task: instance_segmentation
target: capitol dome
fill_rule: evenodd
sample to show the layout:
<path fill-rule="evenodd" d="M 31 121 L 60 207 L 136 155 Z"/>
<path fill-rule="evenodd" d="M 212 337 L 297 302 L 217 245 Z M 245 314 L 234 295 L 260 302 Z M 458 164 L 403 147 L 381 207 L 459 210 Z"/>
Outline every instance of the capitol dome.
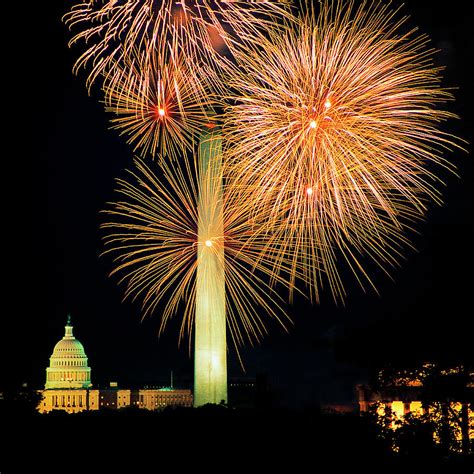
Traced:
<path fill-rule="evenodd" d="M 88 388 L 92 386 L 90 376 L 91 370 L 88 366 L 88 360 L 83 346 L 74 336 L 70 316 L 68 316 L 64 337 L 55 345 L 52 356 L 50 358 L 50 365 L 46 370 L 46 380 L 45 389 Z"/>

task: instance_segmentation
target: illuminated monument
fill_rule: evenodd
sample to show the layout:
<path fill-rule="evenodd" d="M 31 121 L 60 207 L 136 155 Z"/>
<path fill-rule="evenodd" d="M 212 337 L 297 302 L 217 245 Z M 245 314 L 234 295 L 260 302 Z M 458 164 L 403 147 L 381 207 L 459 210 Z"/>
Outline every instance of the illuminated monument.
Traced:
<path fill-rule="evenodd" d="M 198 236 L 198 258 L 196 282 L 195 349 L 194 406 L 200 406 L 209 403 L 227 402 L 227 359 L 225 291 L 224 252 L 224 230 L 222 200 L 222 140 L 218 128 L 202 134 L 199 149 L 199 167 Z"/>
<path fill-rule="evenodd" d="M 193 400 L 191 391 L 186 389 L 176 389 L 172 387 L 158 388 L 148 388 L 135 390 L 118 388 L 116 383 L 111 383 L 109 388 L 101 389 L 92 389 L 91 376 L 91 369 L 88 365 L 88 360 L 83 346 L 74 336 L 70 316 L 68 316 L 64 336 L 55 346 L 50 359 L 50 364 L 46 371 L 46 380 L 45 389 L 39 391 L 43 397 L 36 409 L 42 413 L 58 410 L 75 413 L 87 410 L 98 410 L 102 408 L 115 409 L 124 408 L 132 406 L 150 410 L 159 410 L 169 406 L 192 406 Z"/>

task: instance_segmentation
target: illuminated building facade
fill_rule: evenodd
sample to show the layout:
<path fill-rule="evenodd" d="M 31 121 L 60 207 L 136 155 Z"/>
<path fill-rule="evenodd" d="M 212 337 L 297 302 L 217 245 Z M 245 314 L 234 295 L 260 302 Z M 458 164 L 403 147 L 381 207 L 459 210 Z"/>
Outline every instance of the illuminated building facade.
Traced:
<path fill-rule="evenodd" d="M 150 410 L 157 410 L 169 406 L 185 406 L 189 407 L 193 406 L 193 399 L 190 390 L 180 390 L 171 388 L 151 389 L 145 389 L 137 390 L 138 400 L 138 407 Z"/>
<path fill-rule="evenodd" d="M 380 415 L 391 413 L 397 419 L 402 419 L 407 413 L 425 414 L 427 408 L 422 406 L 421 384 L 416 383 L 409 386 L 390 387 L 376 391 L 371 390 L 367 385 L 357 385 L 357 389 L 359 402 L 359 408 L 361 413 L 367 412 L 373 407 L 377 406 L 377 413 Z"/>
<path fill-rule="evenodd" d="M 193 405 L 193 398 L 191 390 L 168 388 L 120 389 L 113 381 L 107 389 L 93 389 L 91 381 L 91 369 L 88 365 L 88 360 L 83 346 L 74 336 L 70 317 L 68 317 L 64 337 L 55 345 L 49 366 L 46 370 L 46 380 L 45 389 L 39 392 L 43 397 L 37 408 L 39 412 L 46 413 L 55 410 L 61 410 L 70 413 L 75 413 L 87 410 L 112 409 L 118 409 L 132 406 L 150 410 L 158 410 L 170 406 L 184 406 L 188 407 Z"/>
<path fill-rule="evenodd" d="M 393 430 L 403 425 L 408 415 L 416 417 L 423 416 L 436 424 L 449 426 L 464 452 L 469 452 L 470 440 L 474 440 L 474 379 L 474 373 L 466 370 L 462 367 L 455 367 L 447 369 L 439 369 L 433 364 L 425 364 L 417 371 L 401 371 L 387 383 L 383 384 L 376 390 L 366 385 L 356 385 L 360 412 L 364 413 L 374 410 L 380 419 L 388 419 Z M 433 385 L 433 373 L 437 378 L 437 383 Z M 434 432 L 434 440 L 439 441 L 438 435 Z"/>

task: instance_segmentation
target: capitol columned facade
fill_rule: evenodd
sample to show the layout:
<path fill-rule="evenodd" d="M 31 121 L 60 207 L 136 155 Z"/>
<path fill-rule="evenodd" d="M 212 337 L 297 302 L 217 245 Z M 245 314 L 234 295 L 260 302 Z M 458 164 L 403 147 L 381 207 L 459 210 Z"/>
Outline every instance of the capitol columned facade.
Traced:
<path fill-rule="evenodd" d="M 98 410 L 102 408 L 116 409 L 134 406 L 150 410 L 158 410 L 170 406 L 193 406 L 192 392 L 188 389 L 175 389 L 171 387 L 152 389 L 119 389 L 116 383 L 111 383 L 108 389 L 93 389 L 91 381 L 91 369 L 88 365 L 88 359 L 85 353 L 83 345 L 74 337 L 70 316 L 68 316 L 64 336 L 55 346 L 51 356 L 49 366 L 46 370 L 46 379 L 45 388 L 39 392 L 43 397 L 37 408 L 39 412 L 46 413 L 55 410 L 61 410 L 70 413 L 75 413 L 87 410 Z"/>

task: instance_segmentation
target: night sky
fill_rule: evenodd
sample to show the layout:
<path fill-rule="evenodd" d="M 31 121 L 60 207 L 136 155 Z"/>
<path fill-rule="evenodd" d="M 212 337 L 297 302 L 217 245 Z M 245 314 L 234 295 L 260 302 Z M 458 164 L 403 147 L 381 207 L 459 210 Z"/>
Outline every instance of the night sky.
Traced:
<path fill-rule="evenodd" d="M 172 369 L 178 384 L 191 387 L 193 368 L 186 341 L 178 348 L 178 323 L 172 324 L 166 334 L 158 339 L 159 315 L 141 322 L 139 303 L 121 302 L 122 294 L 115 281 L 107 277 L 112 261 L 98 257 L 102 249 L 99 212 L 113 197 L 114 182 L 131 164 L 132 152 L 121 137 L 111 130 L 97 91 L 89 98 L 82 77 L 74 77 L 70 71 L 78 50 L 67 49 L 68 31 L 59 21 L 69 2 L 41 2 L 42 11 L 30 13 L 34 27 L 27 42 L 18 51 L 23 58 L 14 84 L 13 133 L 20 134 L 8 159 L 14 170 L 4 177 L 9 190 L 5 213 L 16 204 L 6 229 L 12 246 L 4 250 L 15 263 L 7 276 L 11 289 L 6 292 L 2 332 L 16 347 L 3 362 L 12 373 L 3 381 L 27 382 L 41 389 L 54 344 L 62 337 L 67 314 L 71 312 L 76 336 L 85 345 L 95 387 L 116 379 L 123 387 L 129 384 L 165 383 Z M 458 167 L 460 178 L 446 174 L 445 206 L 432 208 L 427 222 L 419 226 L 420 234 L 413 239 L 418 252 L 408 251 L 401 269 L 393 273 L 394 282 L 383 276 L 377 277 L 379 296 L 371 290 L 364 294 L 351 279 L 347 284 L 348 297 L 345 307 L 335 307 L 327 293 L 319 307 L 300 300 L 290 309 L 295 324 L 288 335 L 270 323 L 268 336 L 259 347 L 242 350 L 246 371 L 244 375 L 232 348 L 229 353 L 229 377 L 241 377 L 264 373 L 285 404 L 299 405 L 316 401 L 351 402 L 355 383 L 367 379 L 369 368 L 382 363 L 414 362 L 435 359 L 473 362 L 472 272 L 473 234 L 473 157 L 466 152 L 449 155 Z M 411 14 L 410 25 L 417 25 L 432 38 L 434 46 L 442 50 L 435 59 L 446 66 L 444 86 L 456 87 L 457 102 L 448 107 L 463 118 L 445 127 L 473 143 L 473 57 L 472 26 L 474 22 L 472 7 L 456 0 L 443 4 L 430 1 L 406 0 L 404 12 Z"/>

